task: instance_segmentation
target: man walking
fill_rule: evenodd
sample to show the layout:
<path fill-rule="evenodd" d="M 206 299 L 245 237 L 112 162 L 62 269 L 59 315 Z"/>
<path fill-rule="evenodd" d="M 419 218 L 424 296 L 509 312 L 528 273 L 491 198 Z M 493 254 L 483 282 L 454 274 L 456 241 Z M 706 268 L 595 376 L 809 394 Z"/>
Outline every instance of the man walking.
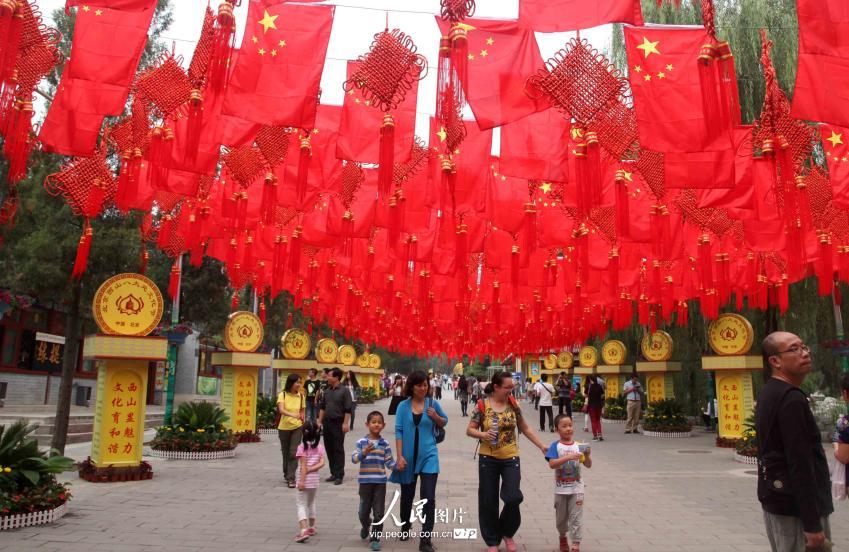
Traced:
<path fill-rule="evenodd" d="M 318 407 L 316 400 L 319 388 L 319 382 L 317 379 L 317 370 L 313 368 L 309 370 L 307 379 L 304 384 L 304 387 L 306 395 L 306 419 L 315 421 L 318 413 Z"/>
<path fill-rule="evenodd" d="M 640 417 L 642 398 L 642 388 L 636 373 L 634 373 L 630 380 L 626 381 L 624 385 L 623 395 L 627 402 L 627 417 L 625 434 L 636 434 Z"/>
<path fill-rule="evenodd" d="M 343 482 L 344 475 L 345 456 L 344 449 L 344 436 L 350 429 L 350 420 L 353 407 L 351 395 L 348 389 L 340 385 L 340 381 L 343 376 L 342 369 L 334 368 L 328 372 L 327 379 L 328 388 L 323 392 L 323 399 L 321 403 L 318 418 L 318 424 L 323 427 L 325 449 L 327 454 L 331 475 L 326 481 L 339 485 Z"/>
<path fill-rule="evenodd" d="M 767 336 L 762 344 L 765 384 L 758 398 L 755 416 L 758 442 L 758 496 L 763 508 L 767 535 L 773 552 L 801 552 L 807 550 L 825 550 L 830 538 L 829 516 L 833 511 L 829 470 L 818 428 L 808 403 L 807 396 L 800 388 L 811 367 L 810 351 L 797 335 L 786 332 L 774 332 Z"/>

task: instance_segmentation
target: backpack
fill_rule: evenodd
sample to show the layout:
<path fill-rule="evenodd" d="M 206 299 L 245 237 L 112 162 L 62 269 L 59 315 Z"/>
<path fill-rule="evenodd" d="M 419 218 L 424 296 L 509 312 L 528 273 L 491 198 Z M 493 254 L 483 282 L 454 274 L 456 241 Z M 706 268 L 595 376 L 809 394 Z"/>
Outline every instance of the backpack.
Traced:
<path fill-rule="evenodd" d="M 508 401 L 510 405 L 514 410 L 519 411 L 521 410 L 516 399 L 512 395 L 508 395 Z M 477 402 L 477 409 L 481 414 L 485 414 L 485 410 L 486 408 L 484 399 L 479 399 Z"/>

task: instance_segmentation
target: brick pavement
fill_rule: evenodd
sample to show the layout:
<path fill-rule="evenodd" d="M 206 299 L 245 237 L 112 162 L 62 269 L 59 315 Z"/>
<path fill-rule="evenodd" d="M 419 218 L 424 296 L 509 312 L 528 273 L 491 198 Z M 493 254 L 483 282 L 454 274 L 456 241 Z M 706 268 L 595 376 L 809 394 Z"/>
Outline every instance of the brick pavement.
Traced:
<path fill-rule="evenodd" d="M 262 443 L 240 445 L 235 459 L 201 462 L 169 461 L 148 457 L 156 472 L 152 481 L 93 485 L 69 474 L 74 494 L 69 514 L 53 525 L 27 528 L 0 534 L 0 550 L 36 551 L 224 551 L 237 550 L 358 552 L 368 549 L 358 536 L 355 466 L 346 467 L 348 477 L 342 486 L 322 484 L 318 496 L 318 534 L 303 545 L 291 542 L 296 530 L 294 491 L 282 485 L 279 445 L 275 436 L 265 436 Z M 730 451 L 713 447 L 714 435 L 701 433 L 690 439 L 657 439 L 623 434 L 622 425 L 606 425 L 606 442 L 593 444 L 594 468 L 584 471 L 587 484 L 582 551 L 727 552 L 768 550 L 755 490 L 754 468 L 733 462 Z M 465 436 L 466 419 L 459 416 L 459 403 L 449 398 L 441 401 L 450 418 L 446 440 L 440 447 L 441 471 L 437 492 L 437 508 L 465 509 L 463 523 L 436 523 L 436 531 L 477 527 L 475 442 Z M 516 539 L 523 551 L 556 551 L 557 536 L 554 524 L 552 474 L 538 451 L 522 437 L 523 523 Z M 835 543 L 849 543 L 849 524 L 835 522 L 847 518 L 848 504 L 840 504 L 832 522 Z M 436 539 L 439 551 L 484 550 L 481 538 L 474 541 Z M 383 549 L 389 551 L 416 551 L 415 543 L 388 540 Z M 89 454 L 86 445 L 69 446 L 68 454 L 80 459 Z M 361 424 L 372 405 L 360 405 L 356 424 Z M 347 450 L 364 431 L 362 424 L 347 440 Z M 528 403 L 521 403 L 534 422 L 537 414 Z M 392 443 L 392 417 L 384 434 Z M 381 401 L 375 407 L 385 412 L 389 402 Z M 548 432 L 543 440 L 548 443 L 555 438 Z M 395 487 L 390 484 L 388 499 Z"/>

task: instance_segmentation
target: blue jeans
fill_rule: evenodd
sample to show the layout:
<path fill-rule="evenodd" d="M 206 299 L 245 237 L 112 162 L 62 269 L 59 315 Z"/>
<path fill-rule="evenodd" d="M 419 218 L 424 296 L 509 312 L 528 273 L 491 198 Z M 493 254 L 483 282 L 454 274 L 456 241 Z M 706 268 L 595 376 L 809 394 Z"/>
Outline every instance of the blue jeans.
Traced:
<path fill-rule="evenodd" d="M 478 497 L 481 534 L 487 546 L 498 546 L 504 537 L 512 538 L 518 530 L 521 523 L 520 505 L 523 500 L 523 495 L 520 489 L 521 474 L 519 457 L 504 459 L 497 459 L 489 456 L 481 455 L 479 459 L 479 482 Z M 499 497 L 505 504 L 499 515 Z"/>
<path fill-rule="evenodd" d="M 319 409 L 315 401 L 315 398 L 307 398 L 306 400 L 305 419 L 315 421 L 318 415 Z"/>

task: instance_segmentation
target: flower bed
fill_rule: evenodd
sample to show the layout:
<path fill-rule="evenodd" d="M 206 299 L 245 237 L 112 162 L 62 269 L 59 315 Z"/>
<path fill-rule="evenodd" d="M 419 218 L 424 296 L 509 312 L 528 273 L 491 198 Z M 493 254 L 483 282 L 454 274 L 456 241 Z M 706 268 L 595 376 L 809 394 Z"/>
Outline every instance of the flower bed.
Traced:
<path fill-rule="evenodd" d="M 260 435 L 277 435 L 278 433 L 278 429 L 274 428 L 260 428 L 262 429 L 258 429 L 257 433 Z"/>
<path fill-rule="evenodd" d="M 45 524 L 50 523 L 59 519 L 67 513 L 68 507 L 67 501 L 54 508 L 19 514 L 0 516 L 0 531 Z"/>
<path fill-rule="evenodd" d="M 246 443 L 261 442 L 261 437 L 259 433 L 255 433 L 250 431 L 244 431 L 235 434 L 237 437 L 239 443 Z"/>
<path fill-rule="evenodd" d="M 214 404 L 201 401 L 181 404 L 173 418 L 173 426 L 162 426 L 156 429 L 156 435 L 149 445 L 152 451 L 199 453 L 205 452 L 228 451 L 234 449 L 240 441 L 240 436 L 224 428 L 223 424 L 228 419 L 222 408 Z"/>
<path fill-rule="evenodd" d="M 738 462 L 746 464 L 753 465 L 757 464 L 757 456 L 749 456 L 740 454 L 735 452 L 733 459 Z"/>
<path fill-rule="evenodd" d="M 664 399 L 650 404 L 642 423 L 643 433 L 649 436 L 688 437 L 691 435 L 692 425 L 688 418 L 684 415 L 681 406 L 673 399 Z"/>
<path fill-rule="evenodd" d="M 231 458 L 235 457 L 236 453 L 235 449 L 199 452 L 174 451 L 170 451 L 151 449 L 147 449 L 150 456 L 167 459 L 180 460 L 214 460 L 218 459 Z"/>
<path fill-rule="evenodd" d="M 627 418 L 626 403 L 624 398 L 619 397 L 617 398 L 607 398 L 602 412 L 601 419 L 603 423 L 618 424 L 624 424 Z"/>
<path fill-rule="evenodd" d="M 94 464 L 89 457 L 78 465 L 80 478 L 93 483 L 104 483 L 148 480 L 153 478 L 153 470 L 151 465 L 147 462 L 142 461 L 139 466 L 111 466 L 99 467 Z"/>
<path fill-rule="evenodd" d="M 639 432 L 648 437 L 667 438 L 688 438 L 692 436 L 692 431 L 681 432 L 667 431 L 650 431 L 643 429 Z"/>
<path fill-rule="evenodd" d="M 723 448 L 736 448 L 737 442 L 740 440 L 736 438 L 728 438 L 717 436 L 715 443 L 716 447 Z"/>
<path fill-rule="evenodd" d="M 627 420 L 623 419 L 608 419 L 602 416 L 601 421 L 602 423 L 611 424 L 625 424 Z"/>

